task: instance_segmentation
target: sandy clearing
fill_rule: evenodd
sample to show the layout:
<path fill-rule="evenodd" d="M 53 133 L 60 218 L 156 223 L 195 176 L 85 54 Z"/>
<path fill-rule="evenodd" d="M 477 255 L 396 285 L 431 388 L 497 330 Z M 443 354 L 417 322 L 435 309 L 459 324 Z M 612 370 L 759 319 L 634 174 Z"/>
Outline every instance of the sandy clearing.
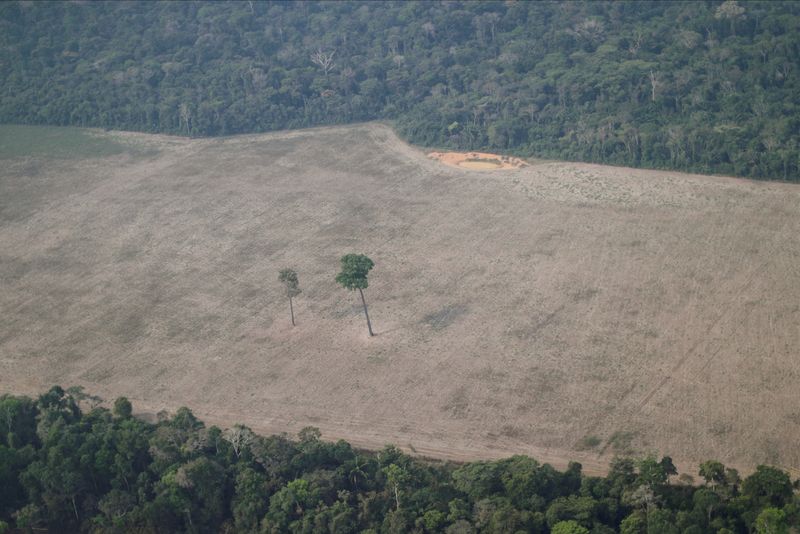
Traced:
<path fill-rule="evenodd" d="M 429 152 L 428 157 L 448 165 L 460 168 L 472 170 L 500 170 L 519 169 L 528 166 L 528 163 L 521 159 L 516 157 L 479 152 Z"/>
<path fill-rule="evenodd" d="M 583 462 L 588 472 L 600 473 L 616 450 L 670 454 L 692 475 L 698 463 L 712 457 L 746 471 L 763 462 L 796 470 L 800 464 L 800 401 L 795 392 L 800 366 L 800 283 L 800 188 L 793 185 L 569 163 L 549 163 L 497 173 L 480 173 L 439 164 L 377 124 L 217 139 L 194 140 L 137 134 L 101 133 L 161 151 L 141 158 L 128 155 L 68 162 L 26 158 L 4 162 L 0 177 L 0 308 L 0 391 L 37 393 L 53 383 L 81 385 L 107 399 L 126 394 L 142 413 L 188 405 L 210 423 L 245 423 L 257 430 L 294 432 L 307 425 L 318 426 L 329 439 L 344 438 L 358 446 L 377 449 L 387 442 L 434 457 L 463 460 L 527 453 L 563 468 L 570 458 Z M 340 254 L 366 251 L 377 263 L 367 296 L 377 336 L 367 338 L 358 300 L 332 283 Z M 298 328 L 292 329 L 276 276 L 282 266 L 296 267 L 304 293 L 297 301 Z M 592 451 L 575 450 L 587 435 L 601 440 Z"/>

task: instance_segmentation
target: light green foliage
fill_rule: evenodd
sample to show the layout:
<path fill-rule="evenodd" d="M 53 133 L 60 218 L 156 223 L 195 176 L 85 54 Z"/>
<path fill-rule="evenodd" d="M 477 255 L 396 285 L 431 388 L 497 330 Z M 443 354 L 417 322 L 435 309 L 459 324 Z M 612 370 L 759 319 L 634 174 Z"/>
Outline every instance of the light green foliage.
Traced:
<path fill-rule="evenodd" d="M 15 513 L 16 524 L 20 529 L 32 531 L 37 528 L 40 529 L 42 525 L 46 524 L 43 518 L 43 512 L 41 508 L 35 504 L 29 503 Z"/>
<path fill-rule="evenodd" d="M 589 534 L 590 531 L 575 521 L 569 520 L 571 521 L 563 521 L 558 523 L 554 525 L 551 531 L 551 534 Z"/>
<path fill-rule="evenodd" d="M 635 510 L 620 523 L 620 534 L 646 534 L 647 523 L 646 516 L 644 512 L 640 510 Z"/>
<path fill-rule="evenodd" d="M 260 521 L 268 509 L 268 502 L 263 496 L 267 494 L 269 487 L 267 477 L 252 467 L 245 467 L 236 475 L 235 484 L 235 496 L 232 502 L 232 511 L 236 530 L 240 532 L 252 532 L 257 530 Z"/>
<path fill-rule="evenodd" d="M 572 495 L 568 497 L 560 497 L 554 500 L 547 509 L 546 515 L 547 523 L 554 529 L 556 525 L 565 521 L 573 521 L 585 527 L 590 527 L 593 523 L 599 507 L 599 503 L 592 498 L 587 496 L 576 496 Z"/>
<path fill-rule="evenodd" d="M 317 443 L 320 439 L 322 434 L 320 430 L 315 427 L 309 426 L 305 427 L 298 432 L 298 437 L 301 443 L 302 444 Z"/>
<path fill-rule="evenodd" d="M 368 273 L 374 266 L 373 261 L 365 255 L 357 254 L 347 254 L 341 258 L 341 271 L 335 278 L 337 282 L 345 288 L 350 290 L 365 289 L 368 287 Z"/>
<path fill-rule="evenodd" d="M 387 480 L 388 486 L 391 490 L 395 498 L 396 510 L 400 510 L 401 505 L 400 496 L 402 492 L 402 488 L 410 479 L 409 473 L 402 467 L 395 464 L 391 464 L 382 470 Z"/>
<path fill-rule="evenodd" d="M 725 468 L 723 464 L 717 461 L 710 460 L 700 464 L 699 475 L 704 478 L 706 484 L 712 486 L 724 483 L 725 481 Z"/>
<path fill-rule="evenodd" d="M 461 499 L 453 499 L 448 504 L 448 508 L 449 512 L 447 516 L 447 521 L 454 523 L 459 520 L 467 519 L 470 514 L 468 503 Z"/>
<path fill-rule="evenodd" d="M 782 510 L 770 507 L 768 507 L 761 512 L 756 519 L 755 528 L 757 534 L 787 534 L 789 531 L 789 526 L 786 520 L 786 515 Z"/>
<path fill-rule="evenodd" d="M 430 532 L 439 532 L 446 521 L 446 517 L 443 512 L 436 510 L 429 510 L 422 516 L 422 523 L 426 530 Z"/>
<path fill-rule="evenodd" d="M 311 489 L 308 481 L 304 479 L 296 479 L 289 482 L 279 491 L 270 498 L 269 512 L 265 515 L 267 523 L 271 526 L 273 531 L 280 532 L 286 531 L 291 523 L 302 518 L 305 510 L 313 508 L 318 502 L 319 497 L 317 493 Z"/>

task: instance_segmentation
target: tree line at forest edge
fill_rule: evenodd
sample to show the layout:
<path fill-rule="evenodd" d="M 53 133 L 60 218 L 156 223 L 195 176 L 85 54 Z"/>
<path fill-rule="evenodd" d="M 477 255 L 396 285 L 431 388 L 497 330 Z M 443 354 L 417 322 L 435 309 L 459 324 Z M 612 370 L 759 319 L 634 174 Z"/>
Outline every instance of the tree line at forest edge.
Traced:
<path fill-rule="evenodd" d="M 466 150 L 486 149 L 529 156 L 790 180 L 800 180 L 800 2 L 753 1 L 502 2 L 0 2 L 0 80 L 0 122 L 87 126 L 177 134 L 214 136 L 380 119 L 392 120 L 402 136 L 420 145 Z"/>
<path fill-rule="evenodd" d="M 35 399 L 22 396 L 0 395 L 0 534 L 14 528 L 24 532 L 197 532 L 463 533 L 534 533 L 577 534 L 622 532 L 626 534 L 791 533 L 800 525 L 800 485 L 779 469 L 762 465 L 742 481 L 737 471 L 712 460 L 699 465 L 700 485 L 692 485 L 687 474 L 675 481 L 675 469 L 669 457 L 615 458 L 606 478 L 587 476 L 574 461 L 563 473 L 524 455 L 496 461 L 453 464 L 411 458 L 389 444 L 379 452 L 359 451 L 344 441 L 322 442 L 318 429 L 306 428 L 294 440 L 285 435 L 259 436 L 240 424 L 226 430 L 206 426 L 185 407 L 170 415 L 161 412 L 155 424 L 132 417 L 131 402 L 119 397 L 110 410 L 99 406 L 100 400 L 75 387 L 65 391 L 57 385 Z"/>

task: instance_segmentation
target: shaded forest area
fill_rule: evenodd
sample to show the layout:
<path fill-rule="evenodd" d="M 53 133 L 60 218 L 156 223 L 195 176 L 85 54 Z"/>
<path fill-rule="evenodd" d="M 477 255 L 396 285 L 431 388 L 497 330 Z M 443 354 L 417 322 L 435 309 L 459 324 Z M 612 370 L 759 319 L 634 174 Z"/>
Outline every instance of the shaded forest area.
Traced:
<path fill-rule="evenodd" d="M 717 2 L 233 2 L 5 2 L 0 5 L 1 78 L 0 122 L 86 126 L 198 136 L 214 136 L 380 119 L 392 120 L 406 140 L 426 146 L 459 149 L 485 149 L 528 156 L 800 181 L 800 2 L 737 2 Z"/>
<path fill-rule="evenodd" d="M 692 485 L 691 477 L 677 474 L 670 458 L 615 459 L 606 478 L 584 476 L 576 462 L 562 473 L 527 456 L 457 465 L 410 458 L 391 445 L 376 453 L 355 450 L 346 442 L 322 442 L 318 429 L 305 428 L 295 440 L 284 435 L 263 437 L 240 425 L 226 430 L 206 426 L 184 407 L 172 415 L 161 413 L 155 425 L 133 418 L 131 402 L 119 397 L 111 410 L 96 406 L 99 400 L 74 387 L 67 391 L 57 386 L 37 398 L 0 396 L 0 534 L 14 526 L 26 532 L 44 529 L 54 532 L 114 532 L 415 533 L 509 533 L 600 534 L 618 532 L 628 534 L 789 533 L 792 525 L 800 525 L 800 497 L 786 472 L 763 465 L 747 478 L 713 460 L 700 465 L 701 486 Z M 94 407 L 84 414 L 78 403 Z"/>

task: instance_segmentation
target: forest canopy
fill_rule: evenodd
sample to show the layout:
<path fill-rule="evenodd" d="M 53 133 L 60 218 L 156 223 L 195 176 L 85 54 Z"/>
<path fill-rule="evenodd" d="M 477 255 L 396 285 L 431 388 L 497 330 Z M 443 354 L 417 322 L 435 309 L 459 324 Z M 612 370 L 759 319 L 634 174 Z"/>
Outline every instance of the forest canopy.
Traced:
<path fill-rule="evenodd" d="M 85 126 L 197 136 L 214 136 L 380 119 L 393 121 L 401 135 L 413 143 L 439 148 L 482 149 L 540 157 L 788 180 L 800 180 L 800 6 L 799 2 L 726 2 L 258 2 L 5 2 L 0 5 L 1 122 Z"/>
<path fill-rule="evenodd" d="M 678 478 L 670 457 L 616 458 L 605 478 L 585 476 L 580 464 L 572 462 L 564 472 L 525 456 L 463 464 L 440 463 L 408 457 L 391 444 L 378 452 L 359 451 L 344 441 L 325 442 L 316 428 L 305 428 L 293 439 L 285 435 L 262 437 L 240 424 L 224 430 L 207 426 L 184 407 L 151 423 L 132 417 L 133 406 L 124 396 L 114 401 L 112 410 L 97 406 L 99 400 L 74 387 L 66 391 L 57 385 L 37 398 L 0 395 L 0 534 L 13 526 L 25 532 L 169 532 L 358 533 L 532 533 L 609 534 L 787 533 L 800 522 L 800 498 L 787 472 L 764 465 L 745 478 L 716 460 L 699 465 L 699 485 L 690 485 L 691 477 Z"/>

